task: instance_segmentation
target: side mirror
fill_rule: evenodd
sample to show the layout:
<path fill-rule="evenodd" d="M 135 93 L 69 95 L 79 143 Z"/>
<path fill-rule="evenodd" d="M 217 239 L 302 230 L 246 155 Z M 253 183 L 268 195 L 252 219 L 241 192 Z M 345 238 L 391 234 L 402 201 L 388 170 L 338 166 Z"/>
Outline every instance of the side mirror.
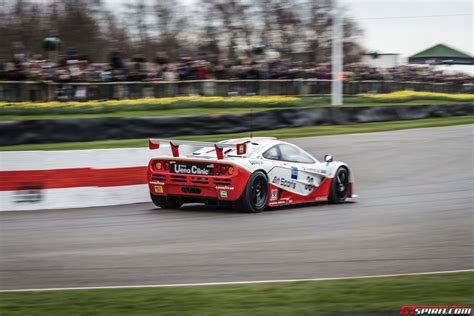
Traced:
<path fill-rule="evenodd" d="M 329 163 L 333 161 L 333 156 L 329 155 L 325 155 L 324 157 L 324 161 L 328 163 Z"/>

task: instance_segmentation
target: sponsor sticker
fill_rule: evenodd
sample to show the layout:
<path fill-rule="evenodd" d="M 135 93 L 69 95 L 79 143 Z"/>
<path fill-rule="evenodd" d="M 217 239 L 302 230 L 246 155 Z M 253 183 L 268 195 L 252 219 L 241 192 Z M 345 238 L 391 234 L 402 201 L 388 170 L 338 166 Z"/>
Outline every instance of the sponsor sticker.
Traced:
<path fill-rule="evenodd" d="M 42 200 L 43 196 L 42 190 L 43 188 L 41 184 L 28 183 L 25 183 L 18 187 L 16 192 L 15 190 L 14 201 L 17 203 L 34 203 L 39 202 Z"/>
<path fill-rule="evenodd" d="M 269 204 L 270 206 L 281 205 L 285 205 L 291 203 L 287 200 L 279 200 L 281 201 L 270 202 Z"/>
<path fill-rule="evenodd" d="M 156 193 L 163 193 L 163 186 L 159 185 L 156 185 L 155 184 L 154 189 Z"/>
<path fill-rule="evenodd" d="M 223 198 L 227 198 L 228 196 L 228 194 L 226 190 L 222 190 L 218 191 L 220 192 L 220 197 Z"/>
<path fill-rule="evenodd" d="M 164 185 L 164 183 L 159 181 L 149 181 L 150 184 L 163 185 Z"/>
<path fill-rule="evenodd" d="M 271 201 L 276 201 L 278 198 L 278 189 L 272 189 L 271 192 Z"/>
<path fill-rule="evenodd" d="M 295 181 L 281 177 L 275 176 L 272 181 L 273 184 L 276 184 L 286 188 L 295 189 L 296 189 L 296 181 Z"/>
<path fill-rule="evenodd" d="M 171 163 L 171 173 L 184 174 L 207 175 L 212 175 L 213 173 L 213 167 L 200 163 L 176 162 L 178 163 Z"/>
<path fill-rule="evenodd" d="M 438 305 L 430 305 L 426 306 L 418 305 L 405 305 L 400 307 L 400 314 L 403 315 L 471 315 L 472 310 L 472 306 L 460 306 L 452 305 L 454 306 Z"/>
<path fill-rule="evenodd" d="M 246 144 L 239 144 L 237 147 L 237 154 L 240 155 L 245 154 L 246 152 Z"/>
<path fill-rule="evenodd" d="M 298 178 L 298 168 L 296 167 L 291 167 L 291 179 L 297 180 Z"/>
<path fill-rule="evenodd" d="M 236 189 L 232 186 L 216 186 L 216 189 L 219 190 L 233 190 Z"/>
<path fill-rule="evenodd" d="M 249 160 L 249 163 L 252 165 L 256 165 L 263 164 L 262 160 L 258 159 L 253 159 Z"/>

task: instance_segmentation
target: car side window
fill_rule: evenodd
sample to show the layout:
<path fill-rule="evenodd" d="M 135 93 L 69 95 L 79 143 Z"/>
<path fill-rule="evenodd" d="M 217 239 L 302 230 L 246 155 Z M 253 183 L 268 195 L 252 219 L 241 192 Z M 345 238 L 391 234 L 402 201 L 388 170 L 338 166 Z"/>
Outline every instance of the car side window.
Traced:
<path fill-rule="evenodd" d="M 315 163 L 314 159 L 307 154 L 302 151 L 298 148 L 297 147 L 285 144 L 281 144 L 283 145 L 279 145 L 280 152 L 282 161 L 292 162 L 303 163 Z"/>
<path fill-rule="evenodd" d="M 267 159 L 274 160 L 280 160 L 281 157 L 279 148 L 277 147 L 279 146 L 274 146 L 272 147 L 263 153 L 263 157 Z"/>

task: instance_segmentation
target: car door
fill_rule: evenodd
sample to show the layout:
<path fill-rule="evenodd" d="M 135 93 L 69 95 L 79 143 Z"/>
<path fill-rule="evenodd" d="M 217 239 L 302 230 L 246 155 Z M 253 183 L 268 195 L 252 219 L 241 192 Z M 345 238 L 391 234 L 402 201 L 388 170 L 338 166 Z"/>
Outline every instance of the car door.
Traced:
<path fill-rule="evenodd" d="M 268 149 L 272 152 L 267 151 L 263 156 L 264 158 L 273 160 L 274 166 L 269 172 L 269 182 L 273 185 L 287 191 L 304 196 L 309 195 L 320 183 L 323 176 L 314 172 L 314 167 L 317 162 L 314 158 L 297 147 L 290 144 L 280 144 Z"/>

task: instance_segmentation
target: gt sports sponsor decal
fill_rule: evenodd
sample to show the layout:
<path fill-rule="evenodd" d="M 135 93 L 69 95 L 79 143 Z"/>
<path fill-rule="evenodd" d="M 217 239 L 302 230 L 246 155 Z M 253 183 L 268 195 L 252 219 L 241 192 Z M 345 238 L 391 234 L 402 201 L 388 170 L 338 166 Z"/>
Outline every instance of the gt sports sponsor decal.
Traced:
<path fill-rule="evenodd" d="M 296 181 L 295 181 L 281 177 L 275 176 L 272 181 L 273 184 L 281 185 L 283 187 L 287 188 L 296 189 Z"/>
<path fill-rule="evenodd" d="M 472 306 L 458 306 L 454 305 L 452 306 L 430 305 L 426 306 L 418 305 L 405 305 L 400 307 L 400 314 L 403 315 L 471 315 L 472 310 Z"/>
<path fill-rule="evenodd" d="M 249 163 L 252 165 L 258 165 L 263 164 L 263 161 L 259 159 L 253 159 L 249 160 Z"/>

